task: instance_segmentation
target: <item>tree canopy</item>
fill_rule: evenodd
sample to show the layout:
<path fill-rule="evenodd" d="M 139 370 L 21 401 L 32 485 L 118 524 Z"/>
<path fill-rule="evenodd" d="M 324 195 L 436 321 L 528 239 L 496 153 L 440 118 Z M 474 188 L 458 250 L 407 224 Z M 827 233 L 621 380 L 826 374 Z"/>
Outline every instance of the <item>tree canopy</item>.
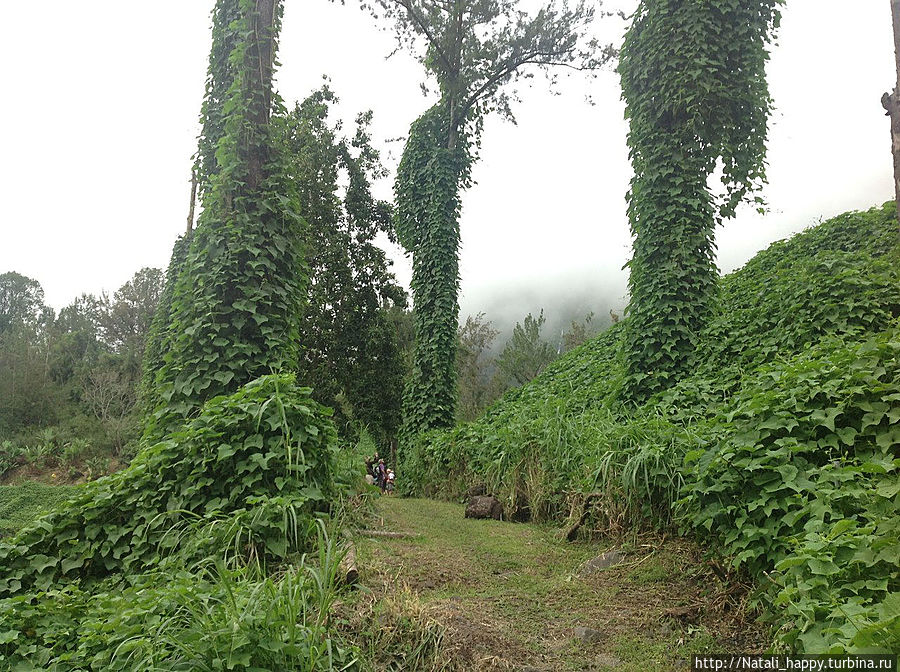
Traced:
<path fill-rule="evenodd" d="M 406 307 L 406 292 L 397 284 L 384 251 L 375 243 L 379 234 L 393 238 L 392 205 L 373 196 L 372 183 L 386 174 L 370 138 L 371 111 L 357 115 L 353 137 L 345 137 L 340 122 L 329 121 L 329 109 L 340 101 L 326 85 L 309 96 L 278 121 L 288 178 L 295 183 L 306 227 L 305 255 L 309 276 L 307 307 L 301 331 L 302 351 L 299 363 L 299 381 L 312 386 L 316 399 L 334 408 L 341 429 L 367 427 L 382 444 L 394 436 L 399 426 L 404 367 L 397 339 L 385 313 L 392 307 Z"/>

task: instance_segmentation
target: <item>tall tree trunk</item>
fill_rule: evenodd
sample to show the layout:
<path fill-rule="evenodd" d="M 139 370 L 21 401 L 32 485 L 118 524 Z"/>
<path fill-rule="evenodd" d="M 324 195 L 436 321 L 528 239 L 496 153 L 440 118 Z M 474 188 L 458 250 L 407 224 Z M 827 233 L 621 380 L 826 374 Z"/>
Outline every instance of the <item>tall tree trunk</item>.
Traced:
<path fill-rule="evenodd" d="M 897 76 L 897 81 L 892 94 L 885 93 L 882 97 L 881 102 L 891 119 L 891 145 L 893 160 L 893 171 L 895 187 L 895 197 L 898 214 L 898 226 L 900 226 L 900 0 L 891 0 L 891 6 L 895 53 L 895 60 Z"/>
<path fill-rule="evenodd" d="M 247 72 L 250 82 L 249 92 L 252 96 L 248 112 L 249 121 L 256 125 L 258 129 L 265 129 L 268 123 L 271 105 L 274 56 L 274 26 L 277 0 L 256 0 L 256 13 L 252 18 L 251 25 L 254 32 L 254 38 L 250 43 L 250 67 Z M 252 139 L 247 149 L 248 173 L 248 185 L 251 190 L 257 190 L 263 179 L 263 168 L 267 159 L 267 134 L 262 132 Z"/>

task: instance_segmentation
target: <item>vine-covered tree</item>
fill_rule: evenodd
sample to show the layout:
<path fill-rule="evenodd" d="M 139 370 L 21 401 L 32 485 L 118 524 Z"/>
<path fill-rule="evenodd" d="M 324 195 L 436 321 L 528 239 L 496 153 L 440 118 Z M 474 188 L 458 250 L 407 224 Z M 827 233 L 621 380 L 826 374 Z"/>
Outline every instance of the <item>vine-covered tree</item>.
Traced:
<path fill-rule="evenodd" d="M 271 88 L 282 9 L 280 0 L 218 0 L 213 13 L 213 33 L 198 164 L 203 211 L 192 234 L 174 249 L 169 275 L 175 277 L 170 296 L 163 296 L 162 313 L 168 324 L 153 331 L 158 342 L 149 347 L 149 358 L 159 364 L 154 377 L 155 392 L 148 395 L 150 405 L 161 405 L 148 428 L 148 437 L 161 435 L 196 411 L 206 399 L 231 391 L 260 375 L 279 370 L 297 370 L 301 311 L 306 295 L 301 222 L 294 185 L 286 178 L 284 159 L 273 140 L 270 118 L 282 105 Z"/>
<path fill-rule="evenodd" d="M 625 335 L 626 397 L 638 401 L 670 385 L 687 369 L 699 335 L 713 305 L 717 286 L 714 233 L 717 220 L 733 216 L 736 206 L 759 189 L 765 180 L 765 155 L 768 117 L 772 105 L 765 77 L 768 47 L 779 20 L 780 0 L 705 0 L 699 3 L 682 0 L 641 0 L 623 44 L 619 68 L 630 128 L 628 141 L 634 174 L 628 196 L 628 213 L 635 246 L 630 266 L 628 320 Z M 708 178 L 720 167 L 724 194 L 716 197 L 708 186 Z"/>
<path fill-rule="evenodd" d="M 587 28 L 594 16 L 593 8 L 582 2 L 571 7 L 566 3 L 548 5 L 532 16 L 520 11 L 514 0 L 374 0 L 374 13 L 394 26 L 400 46 L 414 50 L 423 42 L 418 58 L 436 82 L 439 101 L 412 124 L 395 183 L 398 238 L 413 257 L 413 289 L 416 338 L 414 366 L 405 397 L 405 424 L 409 432 L 452 425 L 455 418 L 456 394 L 455 355 L 458 314 L 458 265 L 460 192 L 470 184 L 470 171 L 485 116 L 495 111 L 511 117 L 511 103 L 516 97 L 515 84 L 534 73 L 527 66 L 548 69 L 555 65 L 584 70 L 598 69 L 613 53 L 586 38 Z"/>
<path fill-rule="evenodd" d="M 386 310 L 394 306 L 406 307 L 406 293 L 396 282 L 384 251 L 374 243 L 379 234 L 393 235 L 391 205 L 372 196 L 371 184 L 386 173 L 370 138 L 371 111 L 358 115 L 353 137 L 343 137 L 341 123 L 329 123 L 329 109 L 339 100 L 326 85 L 297 105 L 292 113 L 283 118 L 281 144 L 286 154 L 290 179 L 296 184 L 307 229 L 306 259 L 309 273 L 308 305 L 300 336 L 303 344 L 298 380 L 313 387 L 318 401 L 335 408 L 339 428 L 355 431 L 364 426 L 383 446 L 390 442 L 399 427 L 403 377 L 402 357 L 393 328 L 389 326 Z"/>

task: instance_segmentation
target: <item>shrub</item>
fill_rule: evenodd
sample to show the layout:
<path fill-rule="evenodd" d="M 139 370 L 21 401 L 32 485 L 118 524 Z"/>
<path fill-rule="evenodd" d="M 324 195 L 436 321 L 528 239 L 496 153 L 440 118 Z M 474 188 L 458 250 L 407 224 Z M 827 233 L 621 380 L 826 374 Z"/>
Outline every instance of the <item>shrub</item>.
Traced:
<path fill-rule="evenodd" d="M 240 521 L 254 533 L 247 545 L 277 555 L 284 553 L 289 519 L 325 509 L 333 489 L 332 470 L 335 434 L 326 411 L 310 399 L 308 388 L 296 388 L 290 376 L 265 376 L 242 387 L 235 394 L 210 400 L 198 416 L 170 438 L 145 449 L 127 469 L 86 485 L 66 504 L 0 546 L 0 597 L 30 589 L 47 590 L 60 583 L 97 581 L 117 572 L 142 572 L 185 544 L 187 526 L 198 521 L 208 526 L 223 520 Z M 254 505 L 262 505 L 271 518 L 264 522 L 254 516 Z"/>

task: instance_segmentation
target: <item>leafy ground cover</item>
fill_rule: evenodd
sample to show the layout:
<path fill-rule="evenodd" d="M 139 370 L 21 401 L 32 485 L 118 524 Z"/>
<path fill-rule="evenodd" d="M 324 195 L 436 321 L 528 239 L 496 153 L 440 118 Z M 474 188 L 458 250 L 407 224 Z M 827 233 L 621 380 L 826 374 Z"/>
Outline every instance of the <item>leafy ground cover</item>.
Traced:
<path fill-rule="evenodd" d="M 806 652 L 900 649 L 900 547 L 897 522 L 900 518 L 900 364 L 900 253 L 892 203 L 869 211 L 844 214 L 761 252 L 742 269 L 720 280 L 719 302 L 685 378 L 638 407 L 623 403 L 622 325 L 618 325 L 552 364 L 544 374 L 507 395 L 478 421 L 424 436 L 404 451 L 403 482 L 411 493 L 457 498 L 471 482 L 482 481 L 503 497 L 508 512 L 540 521 L 584 516 L 583 531 L 595 533 L 644 526 L 691 531 L 734 568 L 759 578 L 768 591 L 759 601 L 773 611 L 779 644 Z"/>
<path fill-rule="evenodd" d="M 405 539 L 365 538 L 359 540 L 360 581 L 366 590 L 338 610 L 361 638 L 377 669 L 432 670 L 627 670 L 686 670 L 691 654 L 718 650 L 759 650 L 764 644 L 761 630 L 745 620 L 745 586 L 721 582 L 695 545 L 680 539 L 650 535 L 636 536 L 613 547 L 607 542 L 564 542 L 554 526 L 465 519 L 461 505 L 426 499 L 380 498 L 374 523 L 381 529 L 418 535 Z M 624 554 L 621 563 L 604 570 L 585 571 L 587 562 L 613 549 Z"/>

